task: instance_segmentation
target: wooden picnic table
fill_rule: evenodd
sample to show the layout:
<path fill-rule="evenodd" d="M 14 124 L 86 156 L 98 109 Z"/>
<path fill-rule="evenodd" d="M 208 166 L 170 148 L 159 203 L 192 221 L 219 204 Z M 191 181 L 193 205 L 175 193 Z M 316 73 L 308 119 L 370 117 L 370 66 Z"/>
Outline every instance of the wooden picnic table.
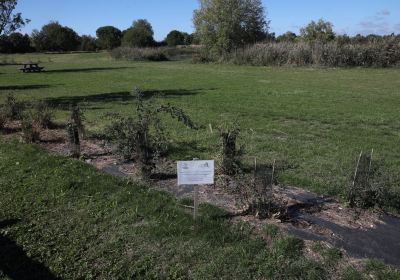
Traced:
<path fill-rule="evenodd" d="M 30 62 L 24 62 L 26 63 L 22 63 L 23 67 L 19 69 L 25 73 L 37 72 L 41 72 L 44 68 L 45 67 L 39 67 L 39 65 L 38 63 Z"/>

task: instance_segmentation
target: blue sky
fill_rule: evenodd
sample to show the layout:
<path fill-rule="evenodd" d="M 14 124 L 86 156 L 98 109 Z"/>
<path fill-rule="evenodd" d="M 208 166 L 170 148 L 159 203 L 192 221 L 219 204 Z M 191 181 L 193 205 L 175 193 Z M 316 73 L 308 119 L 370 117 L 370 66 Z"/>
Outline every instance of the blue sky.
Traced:
<path fill-rule="evenodd" d="M 113 25 L 121 29 L 126 29 L 131 25 L 133 20 L 143 18 L 149 20 L 153 26 L 156 40 L 162 40 L 168 32 L 174 29 L 189 32 L 193 32 L 192 19 L 193 10 L 198 7 L 198 0 L 97 0 L 20 0 L 16 9 L 32 21 L 22 31 L 29 34 L 34 29 L 38 29 L 51 20 L 57 20 L 63 25 L 71 27 L 80 34 L 87 34 L 94 35 L 97 28 L 106 25 Z M 268 17 L 271 21 L 270 30 L 279 34 L 289 30 L 297 33 L 300 27 L 313 20 L 323 18 L 332 22 L 336 32 L 354 35 L 358 33 L 365 34 L 373 33 L 380 34 L 400 33 L 400 0 L 263 0 L 268 13 Z"/>

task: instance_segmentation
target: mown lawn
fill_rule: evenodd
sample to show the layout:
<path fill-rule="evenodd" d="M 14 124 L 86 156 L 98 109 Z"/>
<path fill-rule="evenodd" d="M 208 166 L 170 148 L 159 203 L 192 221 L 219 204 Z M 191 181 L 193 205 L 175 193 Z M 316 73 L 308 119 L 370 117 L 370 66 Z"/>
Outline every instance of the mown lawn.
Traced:
<path fill-rule="evenodd" d="M 41 61 L 47 72 L 38 74 L 21 74 L 15 66 L 0 66 L 0 102 L 9 93 L 13 93 L 22 100 L 46 99 L 53 104 L 65 108 L 59 110 L 57 116 L 60 121 L 66 121 L 68 103 L 80 101 L 85 102 L 89 130 L 99 132 L 106 122 L 100 118 L 106 112 L 119 112 L 129 115 L 133 110 L 133 97 L 128 95 L 136 85 L 150 95 L 164 91 L 164 97 L 157 97 L 155 103 L 170 103 L 182 107 L 198 122 L 208 128 L 210 123 L 214 129 L 214 134 L 208 129 L 198 132 L 189 131 L 174 122 L 169 122 L 171 129 L 172 159 L 190 159 L 194 157 L 209 158 L 215 156 L 219 142 L 215 128 L 224 122 L 238 121 L 242 128 L 242 143 L 246 144 L 246 160 L 251 163 L 255 156 L 262 162 L 271 163 L 275 158 L 284 171 L 278 176 L 281 183 L 304 187 L 326 194 L 342 194 L 354 171 L 356 159 L 361 150 L 367 151 L 373 149 L 375 158 L 384 159 L 383 165 L 394 174 L 400 173 L 400 122 L 399 118 L 400 98 L 400 69 L 339 69 L 251 67 L 227 65 L 197 65 L 186 61 L 164 62 L 134 62 L 114 61 L 106 53 L 94 54 L 30 55 L 3 56 L 0 60 L 20 62 L 28 60 Z"/>
<path fill-rule="evenodd" d="M 348 264 L 343 264 L 337 250 L 315 246 L 316 253 L 320 254 L 319 261 L 307 259 L 303 254 L 303 242 L 291 237 L 285 237 L 274 228 L 269 227 L 262 233 L 255 234 L 247 224 L 232 225 L 222 211 L 206 204 L 200 207 L 200 218 L 196 224 L 189 213 L 185 212 L 171 196 L 128 181 L 124 181 L 102 173 L 81 162 L 47 154 L 36 147 L 15 142 L 0 140 L 0 279 L 292 279 L 364 279 L 368 275 L 372 275 L 373 279 L 400 279 L 399 273 L 377 262 L 368 262 L 361 272 Z"/>

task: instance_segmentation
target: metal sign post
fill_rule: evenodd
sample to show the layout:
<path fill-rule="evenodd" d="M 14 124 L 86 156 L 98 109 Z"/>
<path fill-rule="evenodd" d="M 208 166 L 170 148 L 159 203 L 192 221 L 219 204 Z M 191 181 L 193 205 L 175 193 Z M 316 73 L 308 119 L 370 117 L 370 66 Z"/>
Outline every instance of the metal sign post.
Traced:
<path fill-rule="evenodd" d="M 198 216 L 199 196 L 199 185 L 209 185 L 214 184 L 214 160 L 198 160 L 194 159 L 193 161 L 180 161 L 177 163 L 178 183 L 179 186 L 184 185 L 189 185 L 194 186 L 194 210 L 193 214 L 195 220 Z"/>

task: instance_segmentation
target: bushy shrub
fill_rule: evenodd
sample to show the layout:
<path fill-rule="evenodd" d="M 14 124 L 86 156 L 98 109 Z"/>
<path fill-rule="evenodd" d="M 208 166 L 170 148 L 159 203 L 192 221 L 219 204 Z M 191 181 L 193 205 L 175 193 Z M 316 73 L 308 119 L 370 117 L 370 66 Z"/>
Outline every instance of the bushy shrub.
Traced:
<path fill-rule="evenodd" d="M 199 53 L 197 53 L 192 56 L 192 63 L 196 64 L 199 63 L 208 63 L 213 61 L 213 59 L 209 56 L 201 52 Z"/>
<path fill-rule="evenodd" d="M 106 128 L 105 133 L 109 141 L 116 145 L 116 152 L 128 160 L 133 160 L 137 166 L 139 176 L 144 179 L 148 179 L 156 165 L 157 160 L 166 153 L 168 146 L 166 133 L 160 117 L 158 113 L 168 113 L 190 128 L 194 129 L 198 128 L 185 113 L 181 109 L 168 105 L 162 106 L 158 109 L 154 109 L 149 102 L 145 102 L 141 91 L 137 87 L 133 92 L 137 100 L 135 113 L 135 117 L 126 117 L 115 114 L 109 114 L 113 122 Z"/>
<path fill-rule="evenodd" d="M 140 48 L 122 47 L 118 47 L 120 48 L 113 49 L 110 53 L 113 58 L 118 59 L 124 59 L 130 61 L 167 61 L 168 59 L 163 49 L 161 48 Z"/>
<path fill-rule="evenodd" d="M 190 46 L 168 47 L 141 48 L 122 47 L 112 50 L 109 55 L 115 59 L 122 59 L 130 61 L 160 61 L 179 60 L 190 59 L 199 56 L 202 51 L 202 47 Z M 206 62 L 204 61 L 198 61 L 201 62 Z"/>

